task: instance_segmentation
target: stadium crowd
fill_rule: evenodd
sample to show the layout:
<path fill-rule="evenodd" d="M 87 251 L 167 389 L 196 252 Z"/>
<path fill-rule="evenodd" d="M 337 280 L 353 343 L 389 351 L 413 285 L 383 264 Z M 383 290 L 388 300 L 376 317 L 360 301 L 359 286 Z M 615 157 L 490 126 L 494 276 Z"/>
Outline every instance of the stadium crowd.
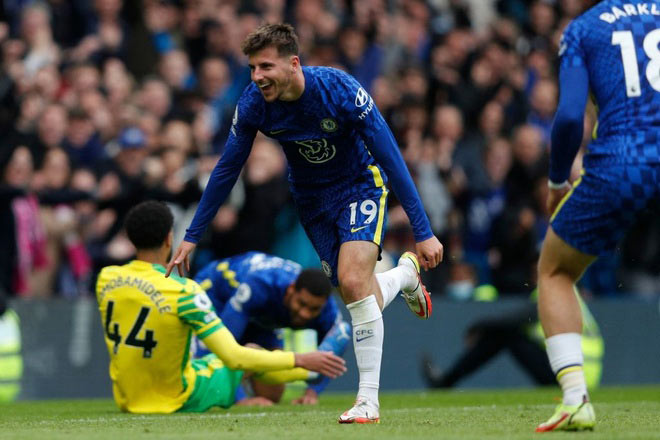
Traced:
<path fill-rule="evenodd" d="M 368 91 L 395 134 L 420 193 L 435 233 L 445 245 L 445 263 L 425 280 L 431 291 L 465 300 L 478 285 L 492 285 L 499 293 L 528 295 L 535 286 L 536 261 L 549 216 L 545 209 L 550 129 L 558 98 L 556 55 L 562 30 L 579 9 L 579 0 L 297 0 L 141 0 L 4 1 L 0 15 L 0 287 L 11 297 L 81 296 L 89 293 L 96 273 L 105 265 L 126 262 L 134 251 L 120 227 L 129 208 L 146 199 L 166 200 L 176 215 L 175 243 L 180 241 L 229 132 L 236 102 L 251 76 L 239 44 L 261 22 L 292 22 L 300 36 L 302 64 L 334 66 L 352 73 Z M 241 179 L 200 243 L 193 267 L 198 269 L 211 260 L 250 250 L 271 252 L 311 266 L 319 263 L 293 211 L 287 188 L 285 160 L 276 142 L 259 136 Z M 651 209 L 612 257 L 599 260 L 586 277 L 582 293 L 656 295 L 660 262 L 660 228 Z M 384 249 L 394 257 L 415 244 L 404 210 L 392 199 Z M 585 147 L 596 119 L 593 108 L 585 123 Z"/>

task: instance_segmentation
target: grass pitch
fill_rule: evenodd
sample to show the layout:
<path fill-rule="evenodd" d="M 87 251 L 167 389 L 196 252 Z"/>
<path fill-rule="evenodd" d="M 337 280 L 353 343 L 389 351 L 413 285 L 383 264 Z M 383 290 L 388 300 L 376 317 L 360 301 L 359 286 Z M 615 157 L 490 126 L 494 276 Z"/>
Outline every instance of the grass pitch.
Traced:
<path fill-rule="evenodd" d="M 110 439 L 114 440 L 133 439 L 292 439 L 311 440 L 334 439 L 382 439 L 534 439 L 539 437 L 597 439 L 660 439 L 660 386 L 604 388 L 592 393 L 598 422 L 594 433 L 560 433 L 538 434 L 533 433 L 536 424 L 550 417 L 560 393 L 558 389 L 385 393 L 381 394 L 381 425 L 337 425 L 336 417 L 352 404 L 353 394 L 327 394 L 322 397 L 320 405 L 312 407 L 296 407 L 286 404 L 268 408 L 249 408 L 235 407 L 227 411 L 220 409 L 201 414 L 135 415 L 120 413 L 111 400 L 32 401 L 0 405 L 0 439 Z"/>

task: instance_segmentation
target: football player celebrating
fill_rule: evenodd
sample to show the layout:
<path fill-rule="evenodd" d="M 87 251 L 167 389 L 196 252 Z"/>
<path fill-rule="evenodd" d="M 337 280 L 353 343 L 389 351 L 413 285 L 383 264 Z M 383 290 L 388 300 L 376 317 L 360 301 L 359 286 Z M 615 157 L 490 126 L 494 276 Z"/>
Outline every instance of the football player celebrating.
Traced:
<path fill-rule="evenodd" d="M 428 318 L 432 311 L 430 298 L 420 279 L 420 267 L 433 268 L 442 260 L 443 248 L 433 233 L 419 197 L 392 133 L 369 95 L 353 77 L 337 69 L 326 67 L 302 67 L 298 55 L 298 38 L 289 24 L 266 24 L 248 35 L 241 47 L 248 58 L 252 81 L 239 100 L 223 155 L 214 169 L 184 240 L 168 264 L 168 274 L 176 264 L 181 273 L 202 233 L 228 195 L 248 156 L 257 130 L 279 141 L 288 160 L 290 188 L 303 226 L 321 260 L 326 275 L 337 285 L 351 315 L 354 347 L 359 373 L 359 386 L 354 406 L 339 416 L 339 423 L 374 423 L 379 421 L 378 392 L 384 330 L 381 312 L 401 290 L 410 308 L 419 318 Z M 374 276 L 374 267 L 379 257 L 386 219 L 388 177 L 411 222 L 416 241 L 416 255 L 410 252 L 404 254 L 396 268 Z"/>

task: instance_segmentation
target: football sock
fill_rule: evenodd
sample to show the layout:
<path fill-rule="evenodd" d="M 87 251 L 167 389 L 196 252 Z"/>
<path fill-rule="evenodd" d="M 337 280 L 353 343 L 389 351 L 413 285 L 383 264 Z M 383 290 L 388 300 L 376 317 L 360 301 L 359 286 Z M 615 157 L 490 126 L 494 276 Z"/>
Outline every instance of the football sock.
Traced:
<path fill-rule="evenodd" d="M 383 299 L 383 309 L 390 304 L 402 289 L 410 289 L 415 288 L 418 282 L 416 272 L 408 266 L 398 266 L 385 272 L 376 274 L 376 278 L 380 287 Z"/>
<path fill-rule="evenodd" d="M 581 348 L 581 335 L 577 333 L 561 333 L 546 339 L 546 344 L 548 356 L 552 370 L 555 374 L 563 392 L 563 404 L 568 405 L 578 405 L 582 403 L 584 398 L 588 398 L 586 383 L 583 370 L 583 356 Z"/>
<path fill-rule="evenodd" d="M 378 393 L 384 329 L 381 311 L 373 294 L 366 298 L 346 305 L 352 318 L 353 334 L 353 342 L 359 375 L 359 387 L 357 395 L 365 397 L 378 405 Z"/>

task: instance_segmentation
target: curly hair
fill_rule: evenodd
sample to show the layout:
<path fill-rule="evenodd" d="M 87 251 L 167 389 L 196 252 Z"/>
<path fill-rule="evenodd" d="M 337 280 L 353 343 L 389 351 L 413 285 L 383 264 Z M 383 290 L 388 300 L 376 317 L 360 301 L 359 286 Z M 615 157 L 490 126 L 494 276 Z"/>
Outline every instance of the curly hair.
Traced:
<path fill-rule="evenodd" d="M 128 213 L 124 223 L 124 226 L 129 239 L 138 250 L 145 249 L 155 249 L 160 247 L 166 239 L 173 226 L 173 216 L 169 208 L 162 202 L 151 200 L 140 203 L 133 207 Z"/>
<path fill-rule="evenodd" d="M 299 291 L 304 288 L 314 296 L 327 298 L 330 294 L 332 290 L 332 286 L 328 278 L 324 273 L 324 272 L 318 269 L 306 269 L 301 272 L 296 281 L 294 286 L 297 291 Z"/>

